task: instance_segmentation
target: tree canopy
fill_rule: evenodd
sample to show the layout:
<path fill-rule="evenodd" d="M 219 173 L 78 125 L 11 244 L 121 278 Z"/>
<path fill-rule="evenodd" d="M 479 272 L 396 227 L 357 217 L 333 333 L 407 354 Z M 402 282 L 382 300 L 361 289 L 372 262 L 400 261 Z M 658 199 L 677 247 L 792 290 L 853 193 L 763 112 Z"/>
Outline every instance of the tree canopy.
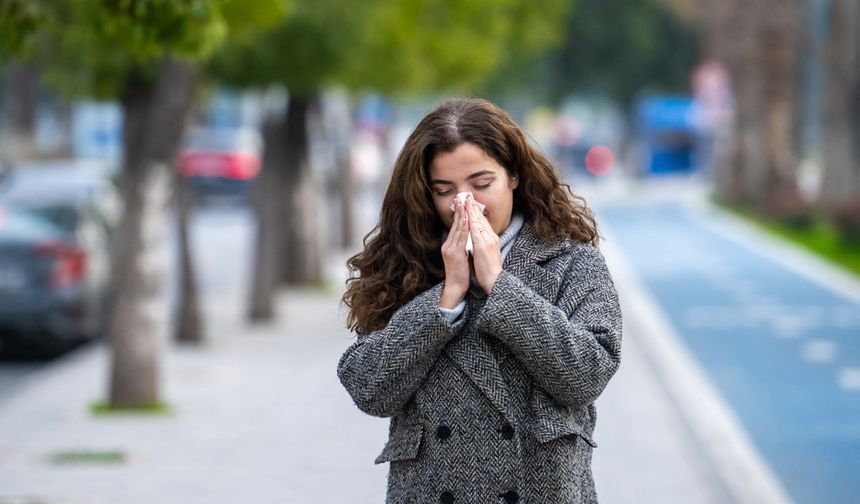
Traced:
<path fill-rule="evenodd" d="M 254 30 L 268 27 L 279 21 L 287 11 L 289 4 L 282 0 L 265 0 L 250 2 L 230 0 L 7 0 L 3 4 L 0 50 L 6 58 L 17 57 L 33 60 L 42 68 L 47 83 L 67 95 L 85 95 L 107 98 L 119 96 L 130 74 L 140 79 L 154 80 L 160 62 L 166 57 L 195 60 L 205 58 L 221 43 L 247 38 Z"/>
<path fill-rule="evenodd" d="M 539 9 L 526 0 L 454 0 L 446 2 L 431 0 L 407 0 L 352 2 L 341 0 L 296 0 L 293 12 L 278 27 L 252 40 L 223 47 L 210 67 L 214 75 L 233 85 L 248 86 L 282 83 L 294 94 L 312 94 L 328 84 L 340 84 L 356 90 L 370 89 L 390 94 L 428 91 L 440 89 L 463 90 L 476 87 L 511 58 L 523 54 L 533 54 L 562 38 L 562 22 L 571 2 L 559 0 L 549 1 Z"/>
<path fill-rule="evenodd" d="M 666 6 L 663 0 L 580 0 L 566 20 L 564 41 L 558 48 L 551 51 L 536 62 L 534 74 L 545 81 L 548 94 L 556 100 L 575 92 L 599 92 L 626 106 L 632 102 L 637 92 L 649 89 L 664 91 L 685 90 L 689 79 L 689 73 L 696 61 L 698 49 L 696 33 Z"/>

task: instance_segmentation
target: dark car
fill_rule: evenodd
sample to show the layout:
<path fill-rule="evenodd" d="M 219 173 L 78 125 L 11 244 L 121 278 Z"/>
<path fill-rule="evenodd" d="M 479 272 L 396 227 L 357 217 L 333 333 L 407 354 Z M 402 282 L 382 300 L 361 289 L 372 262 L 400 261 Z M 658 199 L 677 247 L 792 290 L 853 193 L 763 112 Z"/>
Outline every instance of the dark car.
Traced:
<path fill-rule="evenodd" d="M 103 321 L 103 300 L 109 279 L 110 237 L 119 216 L 120 207 L 119 198 L 112 183 L 103 170 L 77 162 L 69 161 L 36 166 L 16 167 L 0 184 L 0 203 L 3 219 L 0 223 L 0 337 L 7 341 L 41 349 L 61 348 L 72 342 L 99 336 Z"/>
<path fill-rule="evenodd" d="M 245 200 L 249 197 L 251 184 L 259 172 L 261 164 L 260 158 L 261 144 L 260 136 L 255 130 L 247 128 L 236 128 L 232 129 L 194 129 L 188 133 L 178 159 L 178 170 L 188 181 L 193 193 L 199 201 L 221 197 L 239 198 Z"/>
<path fill-rule="evenodd" d="M 41 351 L 50 351 L 64 347 L 69 343 L 95 335 L 98 314 L 91 309 L 88 300 L 86 279 L 88 263 L 85 251 L 73 243 L 68 234 L 46 219 L 31 212 L 0 206 L 0 337 L 4 346 L 14 344 Z"/>

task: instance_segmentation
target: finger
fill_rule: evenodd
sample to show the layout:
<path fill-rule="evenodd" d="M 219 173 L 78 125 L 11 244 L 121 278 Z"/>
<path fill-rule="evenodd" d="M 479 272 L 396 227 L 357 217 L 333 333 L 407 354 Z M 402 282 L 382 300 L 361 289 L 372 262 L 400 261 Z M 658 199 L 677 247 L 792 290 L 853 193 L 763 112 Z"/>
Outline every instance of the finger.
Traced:
<path fill-rule="evenodd" d="M 452 223 L 452 228 L 459 227 L 460 221 L 465 215 L 464 213 L 464 209 L 458 199 L 454 201 L 455 211 L 455 220 L 453 224 Z"/>
<path fill-rule="evenodd" d="M 471 223 L 469 233 L 472 238 L 473 246 L 476 251 L 480 249 L 483 244 L 485 240 L 483 232 L 481 230 L 481 223 L 473 220 Z"/>
<path fill-rule="evenodd" d="M 474 246 L 476 251 L 493 250 L 494 241 L 498 239 L 490 223 L 482 213 L 475 207 L 471 215 L 473 219 L 472 229 L 475 231 L 471 234 Z"/>
<path fill-rule="evenodd" d="M 459 239 L 460 227 L 460 222 L 462 215 L 462 211 L 461 213 L 455 204 L 454 209 L 454 219 L 451 223 L 451 229 L 448 230 L 448 236 L 445 240 L 444 246 L 445 248 L 450 247 L 455 245 Z"/>
<path fill-rule="evenodd" d="M 469 219 L 463 207 L 463 203 L 458 200 L 457 203 L 459 209 L 460 207 L 460 218 L 458 222 L 458 245 L 462 247 L 465 251 L 465 246 L 468 238 L 469 228 Z"/>
<path fill-rule="evenodd" d="M 474 217 L 473 202 L 472 197 L 467 197 L 464 204 L 465 206 L 465 211 L 468 216 L 468 234 L 472 236 L 473 242 L 474 246 L 474 234 L 476 234 L 476 228 L 477 222 Z"/>
<path fill-rule="evenodd" d="M 486 217 L 483 214 L 476 205 L 473 205 L 472 213 L 471 216 L 479 233 L 488 235 L 492 232 L 494 233 L 490 224 Z"/>
<path fill-rule="evenodd" d="M 464 247 L 465 238 L 463 237 L 465 228 L 464 221 L 466 221 L 466 217 L 461 206 L 455 200 L 455 209 L 454 220 L 451 227 L 448 238 L 448 242 L 453 246 L 458 246 L 462 243 L 462 247 Z"/>
<path fill-rule="evenodd" d="M 468 217 L 468 224 L 467 231 L 471 234 L 478 222 L 475 218 L 474 213 L 474 209 L 475 207 L 473 198 L 469 195 L 464 203 L 464 210 Z"/>
<path fill-rule="evenodd" d="M 474 229 L 479 234 L 483 234 L 486 230 L 487 222 L 481 213 L 478 208 L 470 198 L 469 204 L 470 224 L 470 229 Z"/>
<path fill-rule="evenodd" d="M 471 196 L 466 198 L 466 200 L 463 204 L 463 210 L 467 217 L 466 222 L 466 235 L 471 235 L 475 228 L 475 221 L 472 214 L 474 205 L 474 202 Z"/>

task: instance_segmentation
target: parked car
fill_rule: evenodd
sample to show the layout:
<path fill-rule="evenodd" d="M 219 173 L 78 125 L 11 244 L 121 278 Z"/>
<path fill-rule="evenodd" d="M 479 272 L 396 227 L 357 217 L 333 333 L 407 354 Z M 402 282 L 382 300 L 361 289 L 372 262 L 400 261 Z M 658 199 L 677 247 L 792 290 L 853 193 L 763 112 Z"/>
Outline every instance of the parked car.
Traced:
<path fill-rule="evenodd" d="M 261 164 L 260 158 L 262 141 L 258 132 L 248 128 L 220 129 L 210 129 L 200 128 L 191 130 L 186 138 L 178 160 L 178 168 L 181 174 L 186 177 L 195 196 L 199 199 L 223 196 L 245 198 L 249 197 L 252 183 L 259 172 Z"/>
<path fill-rule="evenodd" d="M 97 334 L 98 313 L 92 304 L 91 287 L 86 280 L 89 264 L 86 252 L 75 244 L 68 234 L 46 219 L 35 213 L 0 205 L 0 336 L 3 346 L 13 344 L 41 351 L 55 351 L 83 338 L 93 337 Z"/>
<path fill-rule="evenodd" d="M 61 348 L 74 341 L 99 336 L 102 328 L 104 299 L 110 272 L 110 239 L 121 209 L 120 200 L 107 172 L 100 167 L 78 161 L 62 161 L 16 167 L 0 184 L 0 315 L 0 338 L 40 349 Z"/>
<path fill-rule="evenodd" d="M 610 100 L 594 96 L 574 96 L 569 97 L 562 102 L 554 125 L 555 157 L 567 180 L 588 179 L 607 175 L 615 168 L 617 155 L 620 149 L 620 140 L 623 135 L 624 125 L 624 116 L 618 106 Z"/>

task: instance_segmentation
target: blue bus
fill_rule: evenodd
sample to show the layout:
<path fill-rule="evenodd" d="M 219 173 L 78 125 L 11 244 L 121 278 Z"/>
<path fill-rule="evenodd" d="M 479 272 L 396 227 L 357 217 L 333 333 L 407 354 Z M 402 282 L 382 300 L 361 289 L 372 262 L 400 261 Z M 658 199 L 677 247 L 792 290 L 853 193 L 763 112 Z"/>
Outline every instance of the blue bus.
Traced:
<path fill-rule="evenodd" d="M 675 173 L 688 173 L 697 170 L 696 148 L 700 134 L 695 125 L 695 107 L 693 98 L 686 96 L 648 96 L 637 101 L 634 110 L 634 141 L 637 146 L 637 162 L 640 175 L 655 175 Z"/>

